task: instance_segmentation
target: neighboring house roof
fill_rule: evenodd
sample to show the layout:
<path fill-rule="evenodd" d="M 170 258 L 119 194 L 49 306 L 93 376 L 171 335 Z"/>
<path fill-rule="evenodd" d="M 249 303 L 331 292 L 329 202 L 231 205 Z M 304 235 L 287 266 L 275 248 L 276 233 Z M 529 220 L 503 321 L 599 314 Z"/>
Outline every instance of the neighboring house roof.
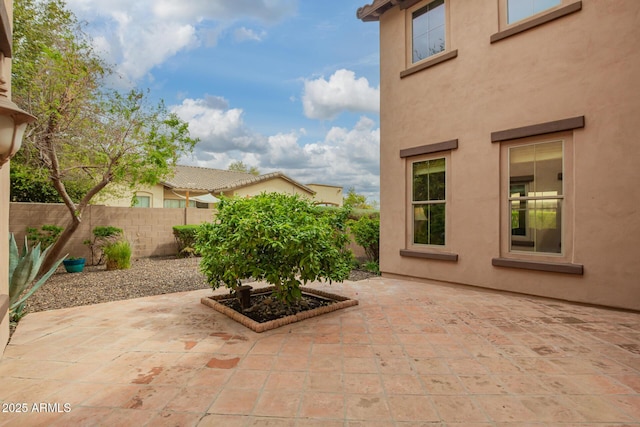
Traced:
<path fill-rule="evenodd" d="M 224 188 L 236 182 L 246 180 L 255 176 L 248 173 L 199 167 L 178 165 L 176 166 L 174 175 L 161 183 L 172 189 L 189 191 L 196 190 L 211 192 L 216 191 L 221 188 Z"/>
<path fill-rule="evenodd" d="M 204 191 L 213 193 L 217 193 L 225 191 L 231 191 L 275 178 L 281 178 L 312 194 L 317 192 L 304 185 L 299 183 L 280 172 L 276 172 L 257 176 L 248 173 L 216 169 L 191 166 L 178 165 L 176 166 L 174 175 L 161 183 L 167 187 L 175 190 L 190 191 Z"/>
<path fill-rule="evenodd" d="M 241 180 L 236 182 L 231 185 L 227 186 L 226 188 L 222 188 L 216 191 L 231 191 L 265 181 L 276 178 L 281 178 L 295 185 L 311 194 L 315 194 L 316 192 L 310 188 L 292 179 L 280 172 L 271 173 L 257 176 L 252 175 L 247 179 Z"/>
<path fill-rule="evenodd" d="M 319 186 L 333 188 L 340 189 L 344 189 L 342 188 L 344 187 L 340 186 L 333 185 L 327 184 L 309 183 L 308 182 L 307 186 Z"/>

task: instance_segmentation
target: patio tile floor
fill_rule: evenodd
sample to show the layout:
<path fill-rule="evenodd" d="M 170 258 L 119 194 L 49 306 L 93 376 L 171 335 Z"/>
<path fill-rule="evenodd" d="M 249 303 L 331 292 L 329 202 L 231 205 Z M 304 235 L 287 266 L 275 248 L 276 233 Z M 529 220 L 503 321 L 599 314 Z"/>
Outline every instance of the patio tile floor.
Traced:
<path fill-rule="evenodd" d="M 640 314 L 533 297 L 440 284 L 377 278 L 365 281 L 312 286 L 360 300 L 359 305 L 258 334 L 200 303 L 200 298 L 211 294 L 210 289 L 29 314 L 23 319 L 0 360 L 0 426 L 294 426 L 298 427 L 329 426 L 535 426 L 558 425 L 575 426 L 640 425 Z M 15 413 L 17 404 L 27 412 Z"/>

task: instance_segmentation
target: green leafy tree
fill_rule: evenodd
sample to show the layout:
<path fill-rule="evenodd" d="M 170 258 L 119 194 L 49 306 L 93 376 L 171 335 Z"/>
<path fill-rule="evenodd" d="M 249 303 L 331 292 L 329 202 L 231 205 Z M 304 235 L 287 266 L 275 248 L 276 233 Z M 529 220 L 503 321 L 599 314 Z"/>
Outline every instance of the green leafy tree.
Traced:
<path fill-rule="evenodd" d="M 229 165 L 228 170 L 233 171 L 240 172 L 249 173 L 256 176 L 260 175 L 260 173 L 259 169 L 254 166 L 249 167 L 241 161 L 237 161 L 233 162 Z"/>
<path fill-rule="evenodd" d="M 356 193 L 355 189 L 354 187 L 350 187 L 347 192 L 347 196 L 343 198 L 343 206 L 349 206 L 356 209 L 372 209 L 373 207 L 371 204 L 367 203 L 367 199 L 366 196 Z"/>
<path fill-rule="evenodd" d="M 125 94 L 105 89 L 104 78 L 112 74 L 111 68 L 105 64 L 93 50 L 90 38 L 82 31 L 73 14 L 66 10 L 62 0 L 16 0 L 14 7 L 14 23 L 13 99 L 16 103 L 36 116 L 38 120 L 25 137 L 23 155 L 17 160 L 28 167 L 45 171 L 62 201 L 68 208 L 70 219 L 59 239 L 50 250 L 42 268 L 46 270 L 51 266 L 80 224 L 83 213 L 93 198 L 110 184 L 121 184 L 133 187 L 140 184 L 152 185 L 172 172 L 179 157 L 192 149 L 197 141 L 189 136 L 188 125 L 166 109 L 162 102 L 152 106 L 147 91 L 133 90 Z M 68 186 L 69 182 L 77 182 L 82 190 L 76 199 L 71 196 Z"/>
<path fill-rule="evenodd" d="M 350 238 L 345 234 L 348 209 L 320 211 L 308 201 L 297 196 L 275 193 L 263 194 L 250 198 L 222 199 L 218 207 L 216 222 L 204 224 L 199 229 L 196 248 L 201 254 L 201 269 L 214 289 L 224 285 L 232 290 L 241 284 L 241 280 L 252 277 L 257 280 L 263 280 L 275 286 L 275 295 L 281 300 L 291 303 L 301 297 L 300 285 L 316 280 L 343 281 L 348 277 L 351 268 L 352 254 L 346 247 Z"/>
<path fill-rule="evenodd" d="M 369 261 L 377 263 L 379 262 L 379 237 L 380 223 L 379 218 L 371 218 L 365 215 L 358 220 L 349 222 L 349 227 L 354 237 L 355 242 L 360 246 L 364 248 L 366 254 Z"/>

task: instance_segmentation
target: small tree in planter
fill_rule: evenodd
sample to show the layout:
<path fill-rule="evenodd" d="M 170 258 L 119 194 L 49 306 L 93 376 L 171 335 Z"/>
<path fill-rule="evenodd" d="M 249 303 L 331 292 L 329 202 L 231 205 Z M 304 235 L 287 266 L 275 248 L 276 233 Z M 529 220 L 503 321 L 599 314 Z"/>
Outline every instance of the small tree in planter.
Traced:
<path fill-rule="evenodd" d="M 214 289 L 224 285 L 232 290 L 240 286 L 242 279 L 251 278 L 265 281 L 275 286 L 275 296 L 281 300 L 290 303 L 302 297 L 301 285 L 314 280 L 343 281 L 348 277 L 351 268 L 352 254 L 346 247 L 349 241 L 346 231 L 347 210 L 322 211 L 301 197 L 275 193 L 264 193 L 252 198 L 222 199 L 218 206 L 218 214 L 215 222 L 202 225 L 198 232 L 196 249 L 201 255 L 201 269 Z"/>

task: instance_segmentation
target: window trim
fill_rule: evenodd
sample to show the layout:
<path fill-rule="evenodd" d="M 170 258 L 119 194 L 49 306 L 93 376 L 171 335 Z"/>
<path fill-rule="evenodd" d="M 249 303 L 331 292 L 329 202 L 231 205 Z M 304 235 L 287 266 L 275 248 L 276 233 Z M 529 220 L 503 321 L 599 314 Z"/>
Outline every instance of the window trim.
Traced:
<path fill-rule="evenodd" d="M 405 229 L 405 248 L 400 249 L 399 256 L 454 262 L 458 262 L 458 254 L 451 252 L 451 233 L 450 229 L 451 219 L 451 151 L 458 148 L 458 138 L 446 141 L 418 146 L 400 150 L 400 158 L 406 159 L 405 164 L 406 193 L 408 196 L 405 201 L 406 210 L 405 217 L 406 224 Z M 413 217 L 412 213 L 413 205 L 413 178 L 412 173 L 414 162 L 444 158 L 446 171 L 445 180 L 445 224 L 445 245 L 426 245 L 413 243 Z"/>
<path fill-rule="evenodd" d="M 584 266 L 579 264 L 567 263 L 555 263 L 535 261 L 526 261 L 500 257 L 492 259 L 492 265 L 496 267 L 502 267 L 540 271 L 569 274 L 580 275 L 584 275 Z"/>
<path fill-rule="evenodd" d="M 565 0 L 559 5 L 533 15 L 527 18 L 515 22 L 511 24 L 507 24 L 507 0 L 500 0 L 499 12 L 500 16 L 500 31 L 490 36 L 490 43 L 494 43 L 515 35 L 529 30 L 574 13 L 582 10 L 582 1 L 580 0 L 567 4 Z"/>
<path fill-rule="evenodd" d="M 429 57 L 423 60 L 415 65 L 408 68 L 400 72 L 400 78 L 402 79 L 408 76 L 423 70 L 455 58 L 458 56 L 458 50 L 447 51 L 446 50 L 435 55 Z"/>
<path fill-rule="evenodd" d="M 492 266 L 501 267 L 583 275 L 583 265 L 572 263 L 574 252 L 573 242 L 575 225 L 573 221 L 575 207 L 574 202 L 575 192 L 573 179 L 575 138 L 573 130 L 577 128 L 551 133 L 543 130 L 550 129 L 549 124 L 564 122 L 563 120 L 491 133 L 495 134 L 506 135 L 499 132 L 519 131 L 512 134 L 520 136 L 510 140 L 504 139 L 495 142 L 500 142 L 500 169 L 501 173 L 500 192 L 500 223 L 499 256 L 492 258 Z M 509 169 L 509 148 L 514 147 L 550 142 L 563 140 L 563 194 L 562 235 L 562 254 L 528 252 L 524 251 L 510 251 L 510 245 L 511 235 L 510 231 L 511 223 L 511 215 L 509 197 L 510 182 Z"/>
<path fill-rule="evenodd" d="M 585 116 L 577 116 L 571 118 L 531 125 L 494 132 L 491 133 L 491 143 L 504 142 L 525 138 L 573 130 L 585 127 Z"/>

